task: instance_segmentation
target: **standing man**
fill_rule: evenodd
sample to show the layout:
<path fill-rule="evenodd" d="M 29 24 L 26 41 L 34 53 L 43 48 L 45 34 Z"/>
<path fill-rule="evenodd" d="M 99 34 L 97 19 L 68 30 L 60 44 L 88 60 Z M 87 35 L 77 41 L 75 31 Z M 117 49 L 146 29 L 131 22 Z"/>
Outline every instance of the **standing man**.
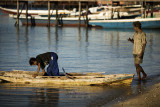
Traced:
<path fill-rule="evenodd" d="M 141 23 L 138 21 L 135 22 L 133 22 L 133 27 L 135 31 L 135 32 L 132 39 L 130 38 L 128 38 L 128 41 L 132 42 L 134 44 L 133 49 L 134 64 L 135 64 L 137 74 L 138 78 L 138 80 L 142 80 L 140 79 L 144 80 L 147 76 L 147 75 L 144 71 L 142 67 L 140 65 L 143 61 L 143 57 L 147 41 L 146 43 L 146 34 L 142 31 L 141 27 Z M 143 76 L 141 79 L 141 74 L 140 73 L 144 74 L 143 75 Z"/>
<path fill-rule="evenodd" d="M 59 72 L 58 61 L 57 63 L 58 59 L 58 55 L 56 53 L 52 52 L 46 52 L 48 53 L 44 53 L 36 56 L 36 58 L 32 57 L 31 59 L 30 57 L 29 63 L 30 65 L 34 65 L 38 66 L 37 70 L 37 74 L 33 75 L 33 77 L 36 77 L 38 74 L 40 70 L 41 67 L 43 76 L 48 76 L 46 75 L 51 76 L 59 76 Z M 45 66 L 48 65 L 47 72 L 46 74 L 45 70 Z"/>

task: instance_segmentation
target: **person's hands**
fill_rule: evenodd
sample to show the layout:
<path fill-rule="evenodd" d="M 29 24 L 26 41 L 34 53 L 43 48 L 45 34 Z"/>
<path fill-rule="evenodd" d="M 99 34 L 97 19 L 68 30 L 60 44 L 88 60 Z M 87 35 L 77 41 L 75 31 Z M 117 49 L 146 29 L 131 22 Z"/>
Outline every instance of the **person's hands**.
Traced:
<path fill-rule="evenodd" d="M 129 41 L 132 43 L 134 43 L 134 40 L 130 38 L 128 38 L 128 42 Z"/>
<path fill-rule="evenodd" d="M 42 72 L 42 76 L 46 75 L 45 74 L 45 69 L 43 69 Z"/>
<path fill-rule="evenodd" d="M 36 73 L 32 75 L 33 78 L 37 78 L 35 77 L 38 76 L 38 74 Z"/>
<path fill-rule="evenodd" d="M 128 38 L 128 41 L 132 41 L 132 39 L 130 38 Z"/>
<path fill-rule="evenodd" d="M 46 75 L 45 74 L 45 72 L 42 72 L 42 76 Z"/>

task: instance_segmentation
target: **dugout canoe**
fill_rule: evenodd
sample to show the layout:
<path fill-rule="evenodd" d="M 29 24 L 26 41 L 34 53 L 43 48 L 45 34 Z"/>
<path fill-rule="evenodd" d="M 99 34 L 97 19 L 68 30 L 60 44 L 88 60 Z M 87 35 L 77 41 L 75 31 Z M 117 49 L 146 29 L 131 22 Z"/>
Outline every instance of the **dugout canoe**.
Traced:
<path fill-rule="evenodd" d="M 35 78 L 31 76 L 37 72 L 31 71 L 0 71 L 0 79 L 3 80 L 10 82 L 16 83 L 33 84 L 45 84 L 65 85 L 71 85 L 69 86 L 76 85 L 95 85 L 119 85 L 123 84 L 126 85 L 130 85 L 132 82 L 134 75 L 135 74 L 108 74 L 108 75 L 97 72 L 93 73 L 68 73 L 66 77 L 66 75 L 58 76 L 42 76 L 40 75 Z"/>

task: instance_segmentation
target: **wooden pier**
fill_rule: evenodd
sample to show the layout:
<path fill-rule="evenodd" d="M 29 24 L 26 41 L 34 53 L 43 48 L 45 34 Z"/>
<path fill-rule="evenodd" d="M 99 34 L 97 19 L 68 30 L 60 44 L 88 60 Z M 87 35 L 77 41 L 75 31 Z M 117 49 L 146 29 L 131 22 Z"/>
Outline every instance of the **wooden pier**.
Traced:
<path fill-rule="evenodd" d="M 55 26 L 58 26 L 58 5 L 59 3 L 63 4 L 61 3 L 65 3 L 69 2 L 67 3 L 73 2 L 77 3 L 78 6 L 79 4 L 79 27 L 81 23 L 81 17 L 80 19 L 81 15 L 81 8 L 82 2 L 85 6 L 86 4 L 86 13 L 87 11 L 86 16 L 86 26 L 88 26 L 88 8 L 89 8 L 88 4 L 91 3 L 89 4 L 93 3 L 93 4 L 97 2 L 97 0 L 35 0 L 33 1 L 35 2 L 44 2 L 48 3 L 48 25 L 47 25 L 49 28 L 50 24 L 50 17 L 51 3 L 54 4 L 55 8 L 56 6 L 56 17 Z M 20 8 L 18 7 L 20 7 L 20 3 L 23 3 L 25 5 L 26 13 L 26 25 L 28 25 L 28 2 L 33 0 L 5 0 L 5 1 L 9 2 L 13 1 L 11 2 L 17 2 L 17 20 L 15 25 L 18 26 L 19 24 L 19 18 L 20 14 L 19 12 Z"/>
<path fill-rule="evenodd" d="M 141 2 L 144 4 L 141 6 L 145 6 L 147 1 L 148 2 L 151 4 L 151 8 L 152 12 L 151 11 L 151 16 L 153 16 L 153 2 L 160 2 L 160 0 L 151 0 L 153 1 L 149 0 L 0 0 L 2 1 L 9 2 L 13 2 L 17 3 L 17 20 L 15 25 L 17 25 L 18 27 L 19 23 L 19 17 L 21 13 L 19 12 L 20 8 L 20 4 L 23 4 L 25 8 L 26 12 L 26 25 L 28 25 L 28 2 L 45 2 L 48 6 L 48 22 L 47 26 L 49 27 L 51 23 L 50 22 L 50 17 L 51 19 L 50 13 L 51 7 L 51 3 L 55 6 L 56 10 L 56 15 L 55 26 L 58 26 L 58 5 L 61 4 L 61 5 L 64 4 L 68 4 L 72 3 L 78 6 L 79 6 L 79 23 L 78 23 L 80 27 L 81 23 L 81 15 L 82 3 L 84 7 L 85 5 L 86 7 L 86 26 L 88 26 L 88 13 L 89 5 L 94 4 L 98 3 L 96 2 L 100 2 L 102 3 L 107 1 L 109 3 L 110 1 L 113 6 L 113 3 L 117 3 L 119 4 L 121 2 Z M 145 18 L 145 14 L 143 10 L 142 13 L 143 11 L 144 15 L 143 17 Z"/>

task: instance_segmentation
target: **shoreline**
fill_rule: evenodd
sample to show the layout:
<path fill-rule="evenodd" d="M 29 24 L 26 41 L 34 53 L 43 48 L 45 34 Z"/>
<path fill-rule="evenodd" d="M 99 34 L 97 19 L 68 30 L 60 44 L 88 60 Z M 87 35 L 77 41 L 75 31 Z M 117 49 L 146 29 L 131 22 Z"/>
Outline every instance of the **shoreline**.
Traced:
<path fill-rule="evenodd" d="M 152 81 L 157 83 L 153 83 L 153 85 L 147 87 L 142 93 L 127 99 L 123 101 L 119 102 L 116 104 L 111 105 L 108 107 L 156 107 L 160 106 L 160 100 L 159 102 L 160 96 L 160 84 L 159 80 L 160 82 L 160 77 L 159 77 L 154 80 Z M 105 105 L 104 107 L 106 107 Z"/>

